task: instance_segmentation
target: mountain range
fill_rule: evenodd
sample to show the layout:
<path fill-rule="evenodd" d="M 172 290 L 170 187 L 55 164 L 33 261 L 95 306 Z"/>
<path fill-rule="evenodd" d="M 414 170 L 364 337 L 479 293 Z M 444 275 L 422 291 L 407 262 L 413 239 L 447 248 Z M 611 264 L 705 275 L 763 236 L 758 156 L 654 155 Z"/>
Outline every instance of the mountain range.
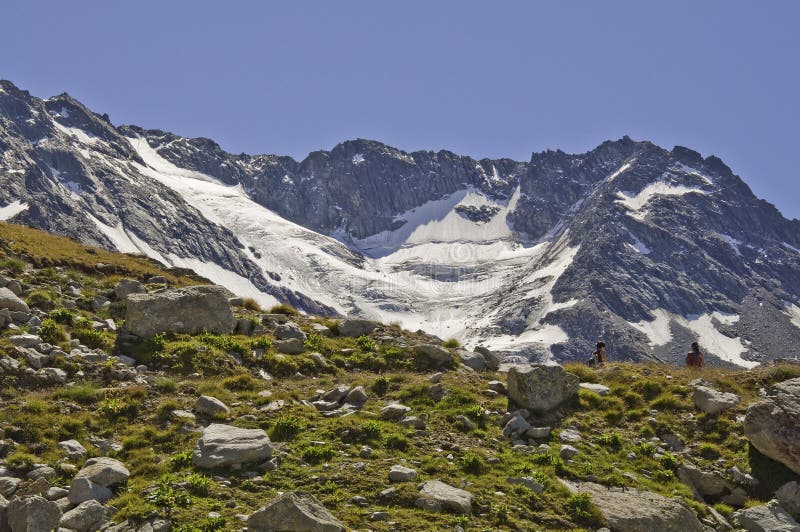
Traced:
<path fill-rule="evenodd" d="M 7 81 L 0 81 L 0 220 L 28 225 L 106 248 L 145 255 L 168 266 L 188 268 L 242 296 L 253 297 L 265 306 L 284 301 L 312 314 L 364 316 L 458 340 L 467 346 L 484 345 L 512 357 L 571 360 L 586 358 L 599 338 L 606 341 L 612 358 L 631 360 L 658 359 L 679 364 L 690 342 L 699 340 L 711 363 L 752 367 L 763 361 L 800 355 L 800 221 L 786 219 L 774 206 L 760 198 L 716 156 L 705 157 L 686 147 L 665 148 L 624 136 L 580 155 L 554 151 L 533 153 L 529 161 L 477 159 L 443 150 L 407 152 L 370 140 L 345 141 L 329 151 L 315 151 L 300 162 L 288 156 L 229 154 L 213 141 L 133 126 L 115 126 L 107 116 L 95 113 L 67 94 L 41 100 Z"/>

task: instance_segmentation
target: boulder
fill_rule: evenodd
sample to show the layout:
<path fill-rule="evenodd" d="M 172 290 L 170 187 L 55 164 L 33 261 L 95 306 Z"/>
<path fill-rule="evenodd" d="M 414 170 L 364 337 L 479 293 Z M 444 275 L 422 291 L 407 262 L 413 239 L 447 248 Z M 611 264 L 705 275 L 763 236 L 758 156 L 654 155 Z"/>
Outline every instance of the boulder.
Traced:
<path fill-rule="evenodd" d="M 227 416 L 231 413 L 229 407 L 215 397 L 202 395 L 204 396 L 199 396 L 193 407 L 194 412 L 201 415 L 212 416 Z"/>
<path fill-rule="evenodd" d="M 8 339 L 13 345 L 23 348 L 35 348 L 42 343 L 42 339 L 38 335 L 30 334 L 11 335 Z"/>
<path fill-rule="evenodd" d="M 59 528 L 60 520 L 62 516 L 61 510 L 57 504 L 37 495 L 22 498 L 14 497 L 9 503 L 7 509 L 7 516 L 8 524 L 12 532 L 51 532 Z"/>
<path fill-rule="evenodd" d="M 417 471 L 411 468 L 406 467 L 401 465 L 393 465 L 389 472 L 389 480 L 395 482 L 406 482 L 415 480 L 417 477 Z"/>
<path fill-rule="evenodd" d="M 594 392 L 602 396 L 607 395 L 610 391 L 609 387 L 601 384 L 585 382 L 581 382 L 579 385 L 581 389 L 583 389 Z"/>
<path fill-rule="evenodd" d="M 781 486 L 775 493 L 775 499 L 779 502 L 782 507 L 792 514 L 800 516 L 800 482 L 796 481 L 791 481 Z"/>
<path fill-rule="evenodd" d="M 734 520 L 738 522 L 739 526 L 748 532 L 796 532 L 800 531 L 800 525 L 775 501 L 771 501 L 770 503 L 740 510 L 734 513 Z"/>
<path fill-rule="evenodd" d="M 57 446 L 66 453 L 68 458 L 73 459 L 82 459 L 87 456 L 88 452 L 82 444 L 76 440 L 72 439 L 59 442 Z"/>
<path fill-rule="evenodd" d="M 129 478 L 130 474 L 126 467 L 119 461 L 115 459 L 107 457 L 98 457 L 87 460 L 82 468 L 75 476 L 75 478 L 86 478 L 96 484 L 106 487 L 111 487 L 123 482 Z"/>
<path fill-rule="evenodd" d="M 93 482 L 87 478 L 75 478 L 72 482 L 67 496 L 70 503 L 75 504 L 79 504 L 89 500 L 96 500 L 103 503 L 113 498 L 113 492 L 109 489 Z"/>
<path fill-rule="evenodd" d="M 303 331 L 300 328 L 295 322 L 288 322 L 287 323 L 278 325 L 275 330 L 276 339 L 282 340 L 293 339 L 298 339 L 302 341 L 306 341 L 307 334 Z"/>
<path fill-rule="evenodd" d="M 484 356 L 479 353 L 470 351 L 463 349 L 459 349 L 457 352 L 461 363 L 466 366 L 478 372 L 483 371 L 486 367 L 486 362 Z"/>
<path fill-rule="evenodd" d="M 448 349 L 438 345 L 432 344 L 420 344 L 415 347 L 416 360 L 419 365 L 426 368 L 435 369 L 451 366 L 454 362 L 454 355 Z"/>
<path fill-rule="evenodd" d="M 30 312 L 28 305 L 10 290 L 3 286 L 0 290 L 0 309 L 6 309 L 12 312 L 22 312 L 26 313 Z"/>
<path fill-rule="evenodd" d="M 694 388 L 692 397 L 693 401 L 697 408 L 706 413 L 711 415 L 715 415 L 739 404 L 741 400 L 739 396 L 733 393 L 721 392 L 706 386 L 698 386 Z"/>
<path fill-rule="evenodd" d="M 11 497 L 19 487 L 22 480 L 16 477 L 12 477 L 2 476 L 0 479 L 0 496 Z"/>
<path fill-rule="evenodd" d="M 68 511 L 61 517 L 60 522 L 61 527 L 82 532 L 86 532 L 90 530 L 97 530 L 101 524 L 105 521 L 105 507 L 96 500 L 87 500 L 76 507 Z"/>
<path fill-rule="evenodd" d="M 623 489 L 612 488 L 591 482 L 577 483 L 562 481 L 572 493 L 588 493 L 606 520 L 611 530 L 618 532 L 643 532 L 648 531 L 671 532 L 703 532 L 704 527 L 691 510 L 680 498 L 668 498 L 652 492 L 640 491 L 631 488 Z"/>
<path fill-rule="evenodd" d="M 410 407 L 400 404 L 391 404 L 384 407 L 380 410 L 382 420 L 394 421 L 398 420 L 404 417 L 407 413 L 411 411 Z"/>
<path fill-rule="evenodd" d="M 274 499 L 265 506 L 251 514 L 247 521 L 247 530 L 251 532 L 287 532 L 291 531 L 318 532 L 344 532 L 345 528 L 312 494 L 301 492 L 287 492 Z"/>
<path fill-rule="evenodd" d="M 473 350 L 477 353 L 483 355 L 486 364 L 486 368 L 490 371 L 498 371 L 500 364 L 500 359 L 494 352 L 487 348 L 483 346 L 478 346 Z"/>
<path fill-rule="evenodd" d="M 118 300 L 125 300 L 129 295 L 134 294 L 144 293 L 146 292 L 142 284 L 138 281 L 130 279 L 121 279 L 114 288 L 115 295 Z"/>
<path fill-rule="evenodd" d="M 534 364 L 535 365 L 516 365 L 509 368 L 507 379 L 509 400 L 519 407 L 538 413 L 545 413 L 550 411 L 574 397 L 579 388 L 579 378 L 571 373 L 566 372 L 562 366 Z"/>
<path fill-rule="evenodd" d="M 746 492 L 715 472 L 705 471 L 689 463 L 684 463 L 678 467 L 676 474 L 679 480 L 685 484 L 690 488 L 697 499 L 709 502 L 716 502 L 722 500 L 728 504 L 735 506 L 742 506 L 746 497 Z"/>
<path fill-rule="evenodd" d="M 745 434 L 752 444 L 763 454 L 785 465 L 796 473 L 800 475 L 800 378 L 795 378 L 778 384 L 770 388 L 766 399 L 750 406 L 744 420 L 744 430 Z"/>
<path fill-rule="evenodd" d="M 274 340 L 273 345 L 278 352 L 293 355 L 300 354 L 305 351 L 305 346 L 303 341 L 297 338 L 289 338 L 291 339 L 279 340 Z"/>
<path fill-rule="evenodd" d="M 192 460 L 194 465 L 204 468 L 213 468 L 257 462 L 262 462 L 270 458 L 273 450 L 270 439 L 262 429 L 245 429 L 223 424 L 212 424 L 205 428 L 194 449 Z"/>
<path fill-rule="evenodd" d="M 237 323 L 228 301 L 228 291 L 220 286 L 209 286 L 193 286 L 147 294 L 132 294 L 127 297 L 125 331 L 139 337 L 150 338 L 160 333 L 180 333 L 193 334 L 205 331 L 215 333 L 232 333 Z"/>
<path fill-rule="evenodd" d="M 346 319 L 339 322 L 338 329 L 340 335 L 350 337 L 357 337 L 366 335 L 373 331 L 378 325 L 377 323 L 369 320 L 361 319 Z"/>
<path fill-rule="evenodd" d="M 438 480 L 433 480 L 422 483 L 419 487 L 420 497 L 415 501 L 416 506 L 426 510 L 439 511 L 446 510 L 467 515 L 471 514 L 472 508 L 473 495 L 469 492 L 461 489 L 456 488 Z"/>

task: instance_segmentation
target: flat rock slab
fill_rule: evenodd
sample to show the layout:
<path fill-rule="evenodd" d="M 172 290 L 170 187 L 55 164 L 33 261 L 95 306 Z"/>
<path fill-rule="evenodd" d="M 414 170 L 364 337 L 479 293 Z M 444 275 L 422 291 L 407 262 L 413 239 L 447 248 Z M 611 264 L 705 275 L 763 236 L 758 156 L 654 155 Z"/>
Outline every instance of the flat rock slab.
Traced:
<path fill-rule="evenodd" d="M 316 532 L 344 532 L 345 528 L 313 495 L 302 492 L 287 492 L 272 500 L 265 506 L 250 515 L 247 521 L 247 530 L 254 532 L 289 532 L 293 531 Z"/>
<path fill-rule="evenodd" d="M 122 462 L 109 457 L 99 457 L 87 460 L 82 468 L 75 476 L 75 478 L 86 478 L 96 484 L 106 487 L 110 487 L 125 481 L 129 478 L 130 473 Z"/>
<path fill-rule="evenodd" d="M 800 531 L 800 525 L 779 505 L 773 502 L 767 504 L 740 510 L 735 513 L 734 517 L 741 527 L 748 532 L 796 532 Z"/>
<path fill-rule="evenodd" d="M 427 510 L 438 511 L 446 510 L 467 515 L 471 514 L 472 508 L 473 495 L 469 492 L 461 489 L 456 488 L 438 480 L 432 480 L 423 483 L 419 486 L 420 492 L 420 496 L 416 502 L 416 506 Z"/>
<path fill-rule="evenodd" d="M 262 429 L 245 429 L 223 424 L 212 424 L 205 428 L 194 449 L 192 460 L 195 466 L 206 468 L 213 468 L 265 461 L 271 457 L 273 449 L 269 437 Z"/>

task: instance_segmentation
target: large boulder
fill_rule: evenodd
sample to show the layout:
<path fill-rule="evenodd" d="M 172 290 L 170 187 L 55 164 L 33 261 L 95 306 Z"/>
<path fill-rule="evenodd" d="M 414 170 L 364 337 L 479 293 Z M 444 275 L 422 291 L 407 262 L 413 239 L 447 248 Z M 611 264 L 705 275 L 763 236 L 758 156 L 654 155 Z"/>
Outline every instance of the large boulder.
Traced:
<path fill-rule="evenodd" d="M 273 449 L 268 435 L 262 429 L 245 429 L 223 424 L 212 424 L 205 428 L 194 449 L 192 460 L 195 466 L 206 468 L 212 468 L 258 462 L 263 462 L 271 457 Z"/>
<path fill-rule="evenodd" d="M 491 350 L 484 346 L 478 346 L 473 350 L 477 353 L 483 355 L 486 365 L 487 369 L 491 371 L 498 371 L 500 364 L 500 358 Z"/>
<path fill-rule="evenodd" d="M 800 377 L 777 384 L 769 389 L 767 399 L 750 406 L 744 420 L 744 431 L 751 443 L 763 454 L 785 465 L 796 473 L 800 474 Z"/>
<path fill-rule="evenodd" d="M 770 503 L 740 510 L 734 514 L 735 521 L 738 522 L 739 526 L 748 532 L 796 532 L 800 531 L 800 525 L 780 506 L 775 501 L 771 501 Z"/>
<path fill-rule="evenodd" d="M 271 501 L 265 506 L 251 514 L 247 521 L 247 530 L 253 532 L 291 532 L 295 531 L 312 532 L 343 532 L 345 528 L 313 495 L 302 492 L 286 492 Z"/>
<path fill-rule="evenodd" d="M 417 364 L 425 368 L 436 369 L 451 366 L 455 359 L 453 354 L 447 348 L 433 344 L 420 344 L 415 347 L 416 360 Z"/>
<path fill-rule="evenodd" d="M 792 481 L 781 486 L 775 493 L 775 497 L 782 507 L 794 515 L 800 516 L 800 482 Z"/>
<path fill-rule="evenodd" d="M 7 513 L 8 526 L 12 532 L 51 532 L 59 528 L 62 512 L 57 503 L 50 501 L 38 495 L 23 497 L 15 497 L 8 503 Z"/>
<path fill-rule="evenodd" d="M 233 332 L 237 322 L 229 304 L 227 291 L 224 287 L 212 285 L 208 286 L 193 286 L 146 294 L 132 294 L 127 297 L 125 331 L 143 338 L 150 338 L 160 333 L 181 333 L 194 334 L 204 331 L 216 333 L 229 333 Z"/>
<path fill-rule="evenodd" d="M 717 473 L 709 471 L 705 471 L 689 463 L 684 463 L 678 467 L 676 474 L 679 479 L 691 489 L 696 498 L 709 502 L 716 502 L 721 500 L 727 504 L 734 506 L 742 506 L 747 498 L 747 494 L 742 488 L 735 485 Z"/>
<path fill-rule="evenodd" d="M 129 478 L 130 473 L 123 463 L 115 459 L 107 457 L 98 457 L 87 460 L 82 468 L 75 476 L 75 478 L 85 478 L 96 484 L 105 487 L 112 487 L 125 481 Z"/>
<path fill-rule="evenodd" d="M 473 495 L 469 492 L 461 489 L 456 488 L 438 480 L 433 480 L 422 483 L 419 487 L 420 497 L 415 501 L 416 506 L 426 510 L 439 511 L 445 510 L 467 515 L 471 514 L 472 508 Z"/>
<path fill-rule="evenodd" d="M 668 498 L 655 493 L 630 489 L 617 489 L 590 482 L 580 483 L 563 482 L 574 493 L 588 493 L 604 517 L 611 529 L 616 532 L 702 532 L 704 527 L 691 510 L 683 501 L 677 498 Z"/>
<path fill-rule="evenodd" d="M 87 478 L 79 478 L 73 479 L 67 496 L 70 503 L 75 504 L 79 504 L 89 500 L 96 500 L 103 503 L 113 498 L 113 492 L 108 488 L 93 482 Z"/>
<path fill-rule="evenodd" d="M 88 500 L 63 514 L 60 520 L 60 527 L 68 529 L 75 530 L 78 532 L 86 532 L 90 530 L 98 530 L 100 525 L 105 521 L 105 507 L 95 500 Z"/>
<path fill-rule="evenodd" d="M 0 309 L 6 309 L 12 312 L 23 312 L 27 313 L 30 312 L 28 305 L 10 290 L 4 287 L 0 289 Z"/>
<path fill-rule="evenodd" d="M 516 406 L 538 413 L 546 413 L 574 397 L 579 389 L 579 379 L 576 375 L 566 372 L 561 365 L 551 365 L 533 364 L 531 365 L 516 365 L 510 367 L 507 375 L 509 400 Z"/>
<path fill-rule="evenodd" d="M 466 366 L 478 372 L 480 372 L 486 369 L 486 361 L 483 355 L 477 352 L 470 351 L 463 349 L 459 349 L 457 352 L 461 363 Z"/>
<path fill-rule="evenodd" d="M 377 323 L 369 320 L 361 319 L 345 319 L 340 322 L 338 326 L 339 335 L 350 337 L 357 337 L 368 334 L 377 328 Z"/>
<path fill-rule="evenodd" d="M 706 413 L 711 415 L 715 415 L 720 413 L 739 404 L 741 400 L 739 396 L 732 393 L 722 392 L 706 386 L 696 386 L 693 392 L 692 399 L 697 408 Z"/>
<path fill-rule="evenodd" d="M 223 416 L 227 417 L 230 413 L 230 408 L 220 400 L 214 397 L 210 396 L 201 395 L 196 401 L 193 407 L 193 411 L 199 414 L 209 416 Z"/>
<path fill-rule="evenodd" d="M 116 298 L 121 301 L 126 299 L 129 295 L 134 294 L 145 293 L 146 291 L 143 286 L 142 283 L 136 280 L 128 279 L 120 279 L 114 289 Z"/>

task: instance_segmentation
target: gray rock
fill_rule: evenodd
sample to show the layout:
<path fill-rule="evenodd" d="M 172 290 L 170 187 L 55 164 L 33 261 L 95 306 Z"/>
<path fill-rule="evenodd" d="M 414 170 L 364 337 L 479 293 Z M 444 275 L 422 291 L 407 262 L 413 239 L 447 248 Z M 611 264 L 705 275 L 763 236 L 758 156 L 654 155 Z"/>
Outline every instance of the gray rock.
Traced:
<path fill-rule="evenodd" d="M 179 409 L 170 412 L 170 419 L 174 422 L 184 425 L 195 426 L 197 421 L 195 414 L 186 410 Z"/>
<path fill-rule="evenodd" d="M 524 486 L 538 494 L 545 490 L 545 486 L 537 481 L 533 477 L 529 477 L 511 477 L 506 480 L 510 484 L 519 484 Z"/>
<path fill-rule="evenodd" d="M 22 312 L 26 313 L 30 312 L 28 305 L 10 290 L 6 287 L 2 287 L 0 290 L 0 309 L 6 309 L 12 312 Z"/>
<path fill-rule="evenodd" d="M 262 429 L 244 429 L 228 425 L 218 424 L 212 424 L 205 428 L 194 449 L 192 460 L 194 465 L 204 468 L 213 468 L 259 462 L 263 462 L 271 457 L 273 449 L 269 437 Z"/>
<path fill-rule="evenodd" d="M 193 409 L 194 412 L 201 415 L 212 416 L 226 416 L 230 415 L 230 410 L 228 406 L 215 397 L 203 395 L 199 397 L 194 404 Z"/>
<path fill-rule="evenodd" d="M 577 376 L 567 372 L 559 365 L 516 365 L 510 367 L 508 373 L 508 393 L 510 402 L 536 413 L 547 413 L 575 396 L 579 387 L 579 380 Z"/>
<path fill-rule="evenodd" d="M 739 396 L 735 394 L 718 391 L 706 386 L 698 386 L 694 388 L 692 397 L 693 401 L 697 408 L 706 413 L 711 415 L 715 415 L 720 413 L 739 404 L 741 400 Z"/>
<path fill-rule="evenodd" d="M 87 532 L 90 530 L 97 530 L 105 520 L 106 511 L 104 506 L 95 500 L 87 500 L 76 507 L 63 514 L 60 520 L 60 527 L 76 530 L 78 532 Z"/>
<path fill-rule="evenodd" d="M 800 516 L 800 482 L 796 481 L 791 481 L 781 486 L 775 493 L 775 498 L 785 510 L 795 515 Z"/>
<path fill-rule="evenodd" d="M 786 511 L 778 505 L 776 501 L 771 501 L 770 503 L 740 510 L 734 513 L 734 519 L 742 528 L 748 532 L 800 532 L 800 526 Z"/>
<path fill-rule="evenodd" d="M 562 442 L 569 443 L 576 443 L 582 441 L 582 436 L 580 432 L 576 430 L 570 429 L 563 429 L 559 434 L 559 438 Z"/>
<path fill-rule="evenodd" d="M 273 345 L 278 352 L 293 355 L 302 354 L 305 350 L 305 346 L 302 340 L 295 338 L 280 340 L 274 340 Z"/>
<path fill-rule="evenodd" d="M 313 333 L 325 337 L 329 337 L 333 334 L 330 328 L 324 325 L 317 323 L 312 323 L 310 326 Z"/>
<path fill-rule="evenodd" d="M 63 384 L 67 382 L 68 375 L 65 371 L 59 368 L 51 367 L 47 367 L 40 370 L 45 379 L 56 384 Z"/>
<path fill-rule="evenodd" d="M 295 322 L 287 322 L 287 323 L 276 326 L 275 333 L 277 339 L 281 340 L 294 339 L 298 339 L 302 341 L 306 341 L 307 334 L 303 331 L 300 328 Z"/>
<path fill-rule="evenodd" d="M 13 345 L 24 348 L 35 348 L 42 344 L 42 340 L 40 336 L 30 334 L 11 335 L 8 339 Z"/>
<path fill-rule="evenodd" d="M 8 524 L 12 532 L 51 532 L 58 529 L 62 513 L 59 507 L 56 503 L 37 495 L 22 498 L 14 497 L 9 503 L 7 509 Z"/>
<path fill-rule="evenodd" d="M 457 353 L 462 364 L 478 372 L 483 371 L 486 367 L 486 362 L 484 356 L 479 353 L 470 351 L 463 349 L 459 349 Z"/>
<path fill-rule="evenodd" d="M 348 392 L 343 401 L 345 403 L 355 405 L 363 405 L 368 400 L 368 396 L 363 386 L 355 386 Z"/>
<path fill-rule="evenodd" d="M 343 336 L 352 337 L 357 337 L 369 334 L 375 329 L 377 328 L 378 324 L 372 321 L 363 319 L 345 319 L 340 322 L 338 326 L 339 333 Z"/>
<path fill-rule="evenodd" d="M 744 420 L 744 430 L 745 434 L 752 444 L 763 454 L 785 465 L 796 473 L 800 475 L 800 377 L 782 382 L 769 389 L 768 398 L 750 406 Z"/>
<path fill-rule="evenodd" d="M 603 396 L 607 395 L 610 391 L 609 387 L 601 384 L 585 382 L 581 382 L 579 385 L 581 389 L 589 390 Z"/>
<path fill-rule="evenodd" d="M 345 528 L 313 495 L 302 492 L 287 492 L 272 500 L 265 506 L 251 514 L 247 521 L 247 530 L 253 532 L 287 532 L 291 531 L 318 532 L 344 532 Z"/>
<path fill-rule="evenodd" d="M 406 467 L 401 465 L 393 465 L 389 472 L 389 479 L 394 482 L 407 482 L 411 481 L 416 480 L 417 476 L 417 471 L 411 468 Z"/>
<path fill-rule="evenodd" d="M 130 473 L 121 461 L 107 457 L 98 457 L 87 460 L 81 470 L 76 474 L 75 478 L 86 478 L 97 484 L 106 487 L 112 487 L 125 481 L 129 478 Z"/>
<path fill-rule="evenodd" d="M 52 486 L 44 495 L 47 500 L 54 501 L 68 497 L 68 490 L 57 486 Z"/>
<path fill-rule="evenodd" d="M 114 289 L 115 295 L 118 300 L 125 300 L 129 295 L 134 294 L 145 293 L 146 291 L 143 285 L 138 281 L 130 279 L 120 279 Z"/>
<path fill-rule="evenodd" d="M 58 443 L 57 446 L 66 453 L 68 458 L 75 460 L 79 460 L 84 458 L 87 456 L 88 452 L 82 444 L 76 440 L 72 439 L 70 440 L 65 440 Z"/>
<path fill-rule="evenodd" d="M 705 471 L 689 463 L 684 463 L 679 466 L 676 472 L 677 477 L 692 490 L 696 498 L 710 502 L 716 502 L 726 496 L 730 496 L 736 488 L 732 483 L 715 472 Z"/>
<path fill-rule="evenodd" d="M 527 420 L 519 413 L 514 413 L 505 424 L 503 430 L 503 435 L 510 437 L 515 437 L 527 432 L 531 427 Z"/>
<path fill-rule="evenodd" d="M 612 530 L 622 532 L 704 532 L 704 527 L 685 503 L 679 498 L 669 498 L 650 492 L 628 488 L 624 490 L 612 488 L 590 482 L 576 483 L 561 481 L 574 493 L 588 493 Z"/>
<path fill-rule="evenodd" d="M 499 394 L 503 394 L 507 393 L 507 389 L 505 385 L 502 381 L 496 380 L 492 380 L 487 383 L 488 388 L 498 393 Z"/>
<path fill-rule="evenodd" d="M 415 347 L 416 359 L 418 364 L 426 368 L 433 369 L 437 369 L 451 366 L 455 360 L 454 356 L 448 349 L 438 345 L 432 344 L 420 344 Z"/>
<path fill-rule="evenodd" d="M 570 459 L 579 454 L 579 451 L 574 447 L 566 444 L 562 444 L 560 450 L 560 457 L 564 459 Z"/>
<path fill-rule="evenodd" d="M 546 438 L 550 435 L 551 431 L 551 427 L 546 426 L 544 427 L 531 427 L 526 431 L 526 435 L 532 438 L 537 439 L 541 439 Z"/>
<path fill-rule="evenodd" d="M 483 346 L 478 346 L 473 350 L 477 353 L 480 353 L 484 358 L 486 364 L 486 368 L 491 371 L 498 371 L 500 364 L 500 359 L 494 352 L 487 348 Z"/>
<path fill-rule="evenodd" d="M 472 511 L 473 496 L 470 492 L 456 488 L 438 480 L 432 480 L 423 483 L 419 486 L 420 496 L 415 502 L 416 506 L 426 510 L 437 511 L 446 510 L 462 514 L 470 515 Z"/>
<path fill-rule="evenodd" d="M 382 420 L 395 421 L 400 419 L 404 417 L 407 413 L 411 411 L 410 407 L 400 404 L 391 404 L 384 407 L 380 410 Z"/>
<path fill-rule="evenodd" d="M 224 287 L 213 286 L 194 286 L 147 294 L 132 294 L 127 297 L 125 331 L 140 337 L 149 338 L 160 333 L 182 333 L 193 334 L 205 331 L 216 333 L 232 333 L 236 325 L 236 321 L 228 301 L 228 292 Z"/>
<path fill-rule="evenodd" d="M 2 476 L 4 477 L 0 477 L 0 495 L 6 497 L 11 497 L 18 488 L 22 480 L 18 478 L 14 477 Z"/>

